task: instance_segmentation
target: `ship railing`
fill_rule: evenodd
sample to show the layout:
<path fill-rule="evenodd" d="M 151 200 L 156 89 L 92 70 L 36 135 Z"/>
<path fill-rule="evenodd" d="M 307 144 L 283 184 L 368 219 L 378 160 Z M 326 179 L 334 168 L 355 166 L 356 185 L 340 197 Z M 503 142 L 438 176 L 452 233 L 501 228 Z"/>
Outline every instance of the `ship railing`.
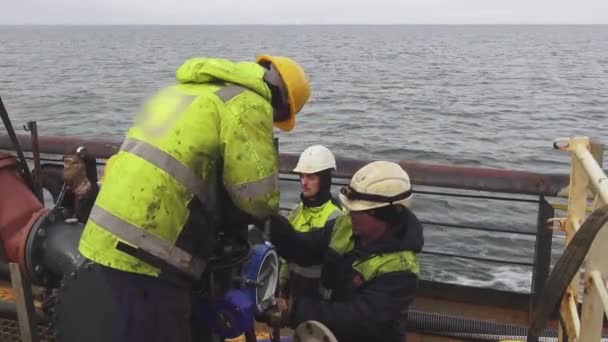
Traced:
<path fill-rule="evenodd" d="M 591 246 L 582 246 L 582 249 L 588 248 L 581 270 L 577 268 L 575 274 L 561 299 L 560 306 L 560 328 L 558 332 L 560 341 L 568 340 L 589 341 L 598 341 L 602 338 L 604 315 L 608 316 L 608 294 L 606 288 L 606 280 L 608 273 L 608 223 L 604 223 L 598 227 L 595 237 L 588 240 Z M 602 170 L 603 152 L 601 145 L 591 144 L 588 137 L 575 137 L 555 140 L 554 148 L 571 153 L 571 163 L 567 210 L 567 217 L 555 219 L 559 226 L 566 234 L 566 249 L 584 224 L 589 226 L 591 218 L 588 212 L 595 212 L 601 208 L 608 205 L 608 180 L 606 173 Z M 579 318 L 579 305 L 581 313 Z M 577 243 L 582 240 L 577 239 Z"/>
<path fill-rule="evenodd" d="M 468 214 L 465 207 L 459 214 L 465 219 L 455 223 L 451 214 L 457 210 L 447 205 L 444 211 L 421 217 L 427 233 L 440 229 L 449 234 L 456 230 L 463 231 L 475 238 L 474 234 L 480 234 L 478 241 L 482 238 L 495 238 L 500 236 L 517 243 L 524 240 L 530 246 L 523 257 L 509 259 L 497 257 L 491 253 L 472 253 L 465 250 L 444 250 L 439 246 L 432 246 L 432 239 L 428 239 L 420 259 L 424 263 L 430 259 L 441 258 L 442 263 L 460 260 L 462 264 L 476 265 L 483 262 L 492 265 L 510 265 L 531 270 L 531 286 L 527 291 L 510 296 L 514 292 L 509 290 L 484 292 L 486 285 L 461 286 L 457 289 L 452 286 L 447 291 L 442 282 L 432 278 L 425 282 L 423 273 L 422 292 L 433 289 L 433 296 L 449 295 L 450 297 L 459 296 L 467 300 L 482 296 L 488 304 L 512 306 L 515 301 L 522 306 L 528 306 L 531 313 L 537 296 L 543 287 L 551 268 L 552 246 L 555 237 L 549 221 L 560 208 L 559 202 L 568 196 L 568 175 L 450 165 L 440 165 L 409 161 L 397 161 L 410 175 L 416 196 L 420 199 L 440 200 L 443 204 L 445 198 L 458 199 L 475 206 L 475 210 L 485 210 L 485 203 L 511 206 L 515 204 L 524 206 L 532 212 L 530 217 L 526 216 L 523 224 L 511 224 L 509 219 L 498 223 L 480 220 Z M 44 162 L 61 164 L 61 159 L 52 156 L 61 155 L 79 146 L 85 146 L 88 152 L 97 157 L 101 167 L 105 160 L 117 152 L 121 144 L 120 140 L 107 140 L 60 136 L 39 136 L 39 143 Z M 334 174 L 334 186 L 345 185 L 357 170 L 371 161 L 337 156 L 338 171 Z M 282 183 L 289 182 L 297 189 L 297 177 L 292 171 L 299 157 L 299 153 L 279 153 L 280 176 Z M 18 138 L 24 151 L 33 150 L 29 135 L 19 134 Z M 7 136 L 0 133 L 0 150 L 11 150 L 12 145 Z M 505 212 L 515 219 L 520 214 Z M 498 208 L 502 216 L 505 211 Z M 451 284 L 460 282 L 456 278 Z M 284 205 L 285 210 L 293 209 Z"/>

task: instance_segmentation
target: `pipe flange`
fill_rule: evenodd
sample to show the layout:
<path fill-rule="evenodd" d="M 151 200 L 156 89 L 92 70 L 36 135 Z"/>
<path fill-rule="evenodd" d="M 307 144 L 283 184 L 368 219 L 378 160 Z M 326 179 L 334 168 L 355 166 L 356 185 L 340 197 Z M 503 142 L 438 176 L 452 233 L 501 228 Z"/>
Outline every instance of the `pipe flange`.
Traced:
<path fill-rule="evenodd" d="M 293 338 L 295 342 L 337 342 L 335 335 L 324 325 L 317 321 L 307 321 L 300 324 L 295 330 Z"/>
<path fill-rule="evenodd" d="M 48 212 L 40 217 L 31 228 L 26 241 L 25 252 L 25 260 L 27 270 L 33 284 L 48 287 L 56 287 L 59 285 L 58 280 L 53 277 L 44 266 L 41 259 L 41 249 L 48 233 L 46 229 L 50 224 Z"/>
<path fill-rule="evenodd" d="M 44 248 L 47 248 L 49 239 L 52 233 L 58 233 L 53 229 L 58 229 L 60 225 L 64 230 L 67 226 L 71 229 L 79 229 L 81 225 L 79 222 L 60 221 L 51 213 L 47 212 L 40 217 L 34 224 L 27 237 L 25 249 L 25 261 L 28 272 L 33 284 L 42 286 L 55 288 L 60 286 L 60 282 L 63 275 L 52 271 L 45 262 L 45 252 Z"/>

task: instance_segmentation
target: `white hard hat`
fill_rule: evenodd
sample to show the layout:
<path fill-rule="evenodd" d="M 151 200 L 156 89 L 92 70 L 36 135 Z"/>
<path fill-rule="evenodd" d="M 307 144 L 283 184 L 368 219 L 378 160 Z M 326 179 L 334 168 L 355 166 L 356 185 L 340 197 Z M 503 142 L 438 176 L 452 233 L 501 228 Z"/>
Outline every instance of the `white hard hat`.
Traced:
<path fill-rule="evenodd" d="M 383 161 L 375 161 L 364 166 L 355 173 L 350 181 L 350 185 L 341 189 L 339 197 L 345 207 L 352 211 L 361 211 L 373 209 L 396 204 L 407 207 L 412 197 L 412 193 L 410 179 L 406 171 L 402 169 L 400 165 L 393 162 Z"/>
<path fill-rule="evenodd" d="M 313 174 L 324 170 L 331 169 L 336 170 L 336 162 L 333 154 L 327 147 L 320 145 L 314 145 L 305 149 L 300 156 L 297 164 L 293 171 L 299 173 Z"/>

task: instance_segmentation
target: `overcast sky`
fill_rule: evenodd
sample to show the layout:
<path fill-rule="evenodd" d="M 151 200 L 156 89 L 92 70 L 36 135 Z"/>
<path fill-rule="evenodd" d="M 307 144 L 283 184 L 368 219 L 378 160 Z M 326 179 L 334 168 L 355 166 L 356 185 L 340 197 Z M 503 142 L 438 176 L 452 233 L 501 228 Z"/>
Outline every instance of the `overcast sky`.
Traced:
<path fill-rule="evenodd" d="M 608 0 L 297 0 L 122 0 L 1 0 L 0 15 L 0 24 L 229 24 L 367 24 L 520 24 L 608 24 Z"/>

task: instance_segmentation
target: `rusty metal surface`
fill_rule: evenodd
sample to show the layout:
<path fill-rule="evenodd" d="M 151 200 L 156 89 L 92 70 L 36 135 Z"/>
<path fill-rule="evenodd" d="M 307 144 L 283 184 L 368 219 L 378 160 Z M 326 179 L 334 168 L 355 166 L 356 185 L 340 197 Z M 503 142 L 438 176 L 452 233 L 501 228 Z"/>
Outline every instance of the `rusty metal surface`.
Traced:
<path fill-rule="evenodd" d="M 569 181 L 568 176 L 564 174 L 546 174 L 522 171 L 427 164 L 409 161 L 397 161 L 409 174 L 414 184 L 419 185 L 506 193 L 536 195 L 555 196 L 563 192 Z M 87 151 L 99 158 L 107 159 L 119 149 L 121 142 L 116 140 L 99 140 L 60 136 L 40 136 L 40 153 L 57 154 L 64 154 L 80 146 L 85 146 Z M 338 173 L 336 177 L 350 178 L 355 171 L 373 160 L 361 160 L 346 158 L 337 158 Z M 280 171 L 288 174 L 294 168 L 298 158 L 297 154 L 282 154 L 280 156 Z M 31 141 L 27 135 L 18 135 L 18 140 L 25 151 L 32 151 Z M 12 143 L 7 135 L 0 135 L 0 149 L 11 149 Z"/>
<path fill-rule="evenodd" d="M 4 153 L 0 152 L 0 169 L 5 168 L 12 167 L 16 167 L 18 164 L 17 159 L 13 156 L 7 153 Z"/>
<path fill-rule="evenodd" d="M 17 166 L 15 162 L 8 162 L 9 159 L 3 157 L 4 163 L 4 167 L 0 168 L 0 205 L 0 235 L 3 245 L 4 254 L 7 261 L 16 262 L 25 267 L 24 250 L 27 237 L 30 228 L 33 224 L 46 210 L 43 205 L 31 191 L 20 175 Z"/>

